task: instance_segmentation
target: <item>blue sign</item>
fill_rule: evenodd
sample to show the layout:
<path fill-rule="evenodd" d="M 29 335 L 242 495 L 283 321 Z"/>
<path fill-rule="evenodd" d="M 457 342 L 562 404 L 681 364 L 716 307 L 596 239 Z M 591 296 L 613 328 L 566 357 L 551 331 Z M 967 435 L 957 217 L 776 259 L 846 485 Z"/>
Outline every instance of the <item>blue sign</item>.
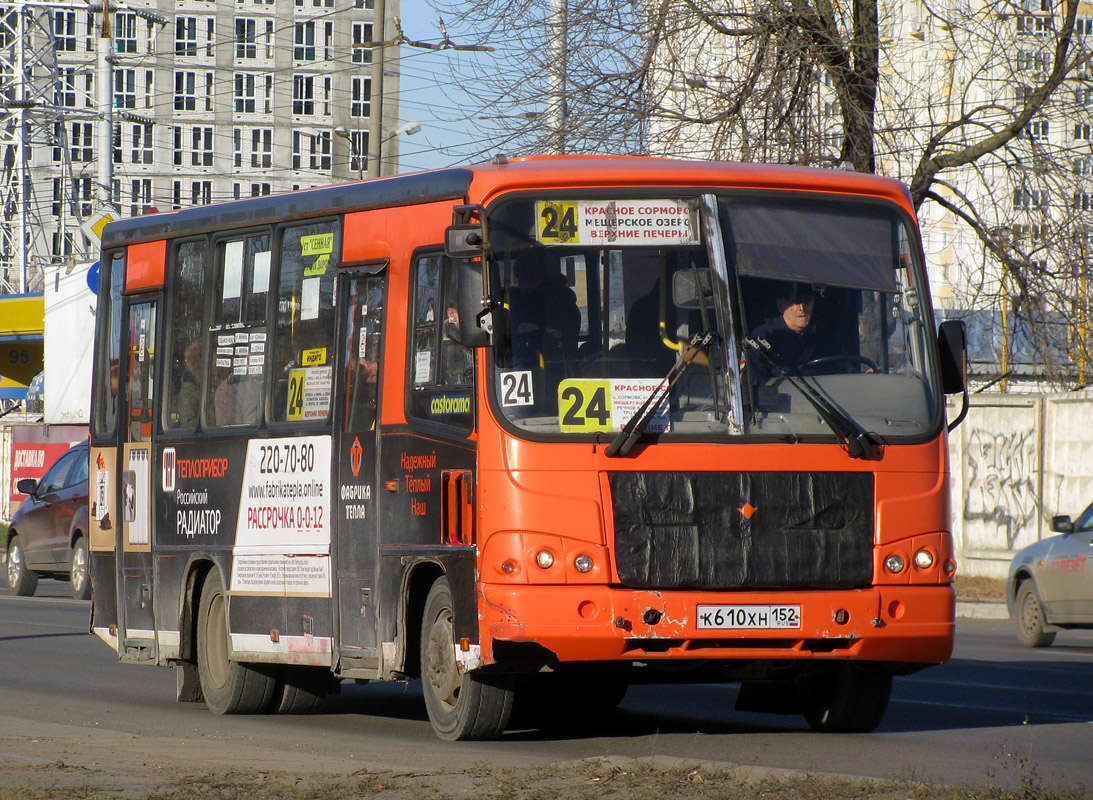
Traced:
<path fill-rule="evenodd" d="M 98 292 L 100 272 L 100 261 L 97 261 L 92 264 L 87 273 L 87 284 L 93 294 L 97 296 Z"/>

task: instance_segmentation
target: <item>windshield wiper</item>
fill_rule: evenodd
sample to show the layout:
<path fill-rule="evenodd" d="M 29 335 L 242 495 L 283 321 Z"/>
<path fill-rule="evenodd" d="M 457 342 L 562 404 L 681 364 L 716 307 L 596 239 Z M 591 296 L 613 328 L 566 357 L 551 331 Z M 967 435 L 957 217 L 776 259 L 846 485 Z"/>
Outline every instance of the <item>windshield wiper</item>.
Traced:
<path fill-rule="evenodd" d="M 606 457 L 624 456 L 628 454 L 653 418 L 660 403 L 700 352 L 704 352 L 708 361 L 708 348 L 713 339 L 713 333 L 706 331 L 695 333 L 690 341 L 687 349 L 633 415 L 629 418 L 620 431 L 604 451 Z"/>
<path fill-rule="evenodd" d="M 827 400 L 821 393 L 811 386 L 798 369 L 782 363 L 770 354 L 771 346 L 766 340 L 754 337 L 745 337 L 744 342 L 745 346 L 757 353 L 771 366 L 783 375 L 814 407 L 822 419 L 846 445 L 848 454 L 851 458 L 871 458 L 876 450 L 877 444 L 870 435 L 858 423 Z"/>

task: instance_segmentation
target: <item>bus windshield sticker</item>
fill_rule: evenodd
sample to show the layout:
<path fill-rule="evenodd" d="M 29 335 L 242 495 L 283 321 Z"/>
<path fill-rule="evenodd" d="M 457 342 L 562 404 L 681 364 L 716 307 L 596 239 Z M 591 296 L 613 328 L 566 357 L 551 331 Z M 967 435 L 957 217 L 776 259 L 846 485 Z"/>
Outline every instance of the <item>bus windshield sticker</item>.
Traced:
<path fill-rule="evenodd" d="M 317 277 L 305 278 L 301 283 L 301 315 L 300 319 L 304 321 L 318 318 L 320 309 L 320 287 L 321 279 Z"/>
<path fill-rule="evenodd" d="M 329 366 L 302 368 L 290 370 L 289 376 L 286 419 L 292 421 L 316 419 L 325 419 L 329 412 L 333 368 Z"/>
<path fill-rule="evenodd" d="M 537 201 L 538 241 L 543 244 L 556 245 L 595 246 L 607 244 L 615 247 L 629 246 L 696 245 L 701 243 L 697 200 L 675 200 Z"/>
<path fill-rule="evenodd" d="M 241 297 L 242 293 L 244 262 L 244 240 L 234 240 L 226 243 L 224 253 L 224 275 L 222 299 L 226 300 Z"/>
<path fill-rule="evenodd" d="M 305 257 L 315 255 L 328 255 L 333 252 L 334 236 L 333 232 L 325 233 L 300 236 L 301 255 Z"/>
<path fill-rule="evenodd" d="M 558 389 L 559 427 L 562 432 L 586 433 L 599 432 L 617 432 L 639 409 L 662 382 L 659 378 L 602 380 L 594 379 L 569 379 L 561 381 Z M 667 395 L 660 401 L 645 431 L 653 433 L 663 433 L 671 429 L 668 411 Z"/>
<path fill-rule="evenodd" d="M 304 277 L 310 277 L 324 275 L 328 269 L 330 254 L 323 254 L 318 256 L 312 264 L 304 268 Z"/>
<path fill-rule="evenodd" d="M 327 348 L 315 348 L 313 349 L 306 349 L 302 351 L 302 363 L 304 367 L 319 366 L 325 364 L 327 359 Z"/>
<path fill-rule="evenodd" d="M 269 287 L 271 258 L 271 251 L 268 250 L 255 253 L 253 259 L 252 288 L 252 292 L 256 294 L 267 292 Z"/>
<path fill-rule="evenodd" d="M 330 405 L 333 368 L 328 366 L 308 368 L 304 386 L 303 419 L 325 419 L 329 412 Z"/>
<path fill-rule="evenodd" d="M 511 371 L 501 373 L 500 377 L 501 389 L 501 403 L 503 407 L 530 406 L 534 405 L 532 371 Z"/>

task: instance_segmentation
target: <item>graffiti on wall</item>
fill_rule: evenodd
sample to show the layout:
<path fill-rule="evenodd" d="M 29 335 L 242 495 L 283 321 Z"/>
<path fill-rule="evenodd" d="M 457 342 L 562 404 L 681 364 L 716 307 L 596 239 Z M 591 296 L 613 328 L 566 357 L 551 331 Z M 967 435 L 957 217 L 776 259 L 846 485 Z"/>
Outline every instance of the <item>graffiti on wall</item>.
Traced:
<path fill-rule="evenodd" d="M 966 467 L 968 476 L 963 517 L 968 524 L 966 531 L 979 541 L 982 549 L 998 549 L 1004 537 L 1005 549 L 1013 549 L 1021 532 L 1034 531 L 1039 508 L 1037 488 L 1036 431 L 1032 428 L 998 434 L 980 426 L 969 431 L 965 449 Z"/>

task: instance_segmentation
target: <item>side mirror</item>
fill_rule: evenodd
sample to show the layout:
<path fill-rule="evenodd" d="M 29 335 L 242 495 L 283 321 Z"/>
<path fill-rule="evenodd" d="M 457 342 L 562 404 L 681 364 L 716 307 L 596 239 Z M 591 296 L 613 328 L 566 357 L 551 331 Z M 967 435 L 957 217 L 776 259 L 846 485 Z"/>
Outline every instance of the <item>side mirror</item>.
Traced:
<path fill-rule="evenodd" d="M 1051 529 L 1056 532 L 1067 534 L 1073 532 L 1074 528 L 1074 523 L 1069 515 L 1060 515 L 1052 517 L 1051 525 Z"/>
<path fill-rule="evenodd" d="M 707 268 L 702 269 L 682 270 L 674 274 L 672 280 L 672 299 L 675 306 L 681 309 L 699 309 L 704 301 L 708 308 L 714 301 L 712 286 L 711 271 Z"/>
<path fill-rule="evenodd" d="M 965 391 L 967 379 L 966 326 L 962 320 L 949 320 L 940 324 L 938 332 L 938 343 L 943 393 L 948 394 L 957 394 Z"/>
<path fill-rule="evenodd" d="M 941 373 L 942 390 L 946 394 L 962 394 L 962 405 L 957 417 L 947 424 L 947 430 L 952 432 L 965 418 L 971 405 L 967 387 L 967 363 L 966 326 L 962 320 L 949 320 L 940 324 L 938 332 L 938 350 Z"/>
<path fill-rule="evenodd" d="M 452 259 L 481 257 L 485 249 L 486 238 L 483 224 L 456 224 L 448 227 L 445 233 L 445 255 Z"/>
<path fill-rule="evenodd" d="M 482 271 L 485 267 L 485 262 L 472 262 L 461 258 L 453 264 L 457 279 L 458 338 L 459 342 L 469 349 L 488 346 L 493 343 L 494 323 L 494 309 L 483 302 L 483 280 Z"/>
<path fill-rule="evenodd" d="M 30 496 L 35 495 L 38 485 L 38 480 L 31 478 L 25 478 L 18 481 L 16 485 L 18 492 Z"/>

